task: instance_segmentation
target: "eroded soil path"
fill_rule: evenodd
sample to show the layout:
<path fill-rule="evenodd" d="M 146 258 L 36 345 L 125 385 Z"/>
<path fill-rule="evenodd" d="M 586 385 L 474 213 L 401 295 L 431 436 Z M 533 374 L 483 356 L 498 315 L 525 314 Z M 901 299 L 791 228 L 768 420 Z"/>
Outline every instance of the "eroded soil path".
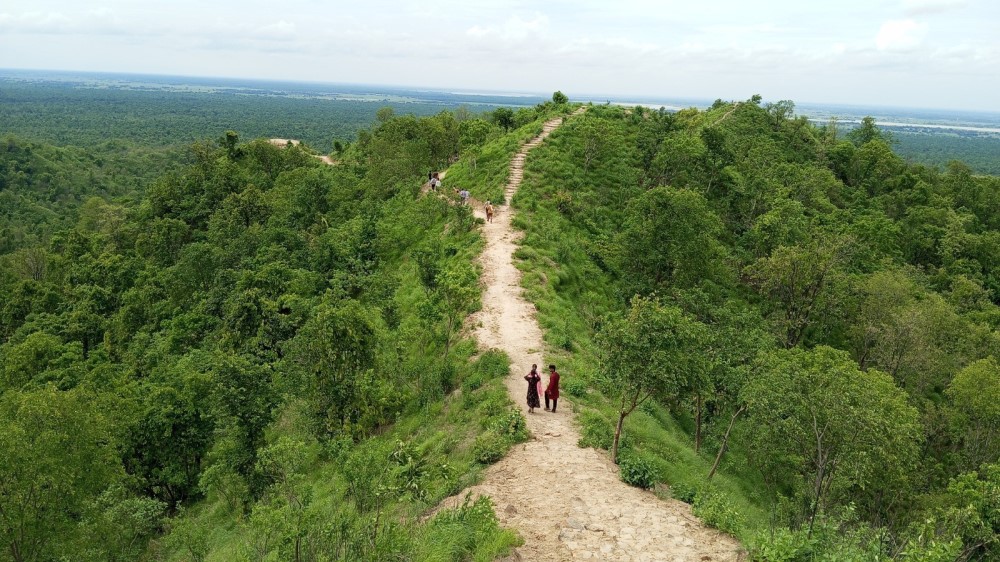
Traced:
<path fill-rule="evenodd" d="M 302 142 L 296 139 L 272 138 L 268 141 L 273 145 L 283 148 L 289 145 L 298 146 Z M 327 155 L 313 154 L 313 156 L 328 165 L 335 165 L 337 162 Z"/>
<path fill-rule="evenodd" d="M 526 542 L 509 559 L 532 561 L 558 561 L 581 560 L 671 562 L 739 560 L 741 547 L 733 538 L 703 525 L 683 502 L 662 500 L 651 493 L 624 484 L 606 452 L 578 447 L 579 433 L 574 423 L 571 404 L 561 396 L 557 414 L 538 409 L 532 414 L 527 413 L 525 375 L 536 362 L 545 383 L 547 379 L 542 332 L 535 318 L 534 306 L 522 296 L 519 270 L 514 266 L 513 255 L 521 235 L 512 228 L 509 203 L 521 183 L 526 155 L 562 123 L 561 118 L 546 123 L 542 134 L 525 145 L 512 161 L 504 206 L 499 207 L 492 223 L 482 226 L 486 245 L 480 257 L 484 282 L 483 309 L 469 320 L 482 349 L 501 348 L 511 357 L 512 365 L 506 384 L 513 400 L 524 412 L 533 439 L 512 449 L 506 457 L 484 471 L 483 482 L 445 501 L 443 506 L 459 505 L 467 493 L 491 496 L 502 526 L 518 530 Z"/>

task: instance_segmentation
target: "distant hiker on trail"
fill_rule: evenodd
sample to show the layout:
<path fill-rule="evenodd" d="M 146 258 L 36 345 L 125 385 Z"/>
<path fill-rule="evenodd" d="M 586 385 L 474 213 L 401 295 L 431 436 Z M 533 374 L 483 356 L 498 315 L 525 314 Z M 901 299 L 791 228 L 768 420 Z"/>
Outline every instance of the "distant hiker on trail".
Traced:
<path fill-rule="evenodd" d="M 541 378 L 537 370 L 537 364 L 533 364 L 530 372 L 524 378 L 528 381 L 527 402 L 529 410 L 529 413 L 533 413 L 534 408 L 540 407 L 539 392 Z"/>
<path fill-rule="evenodd" d="M 470 196 L 471 195 L 469 191 L 462 189 L 464 190 L 458 190 L 456 187 L 456 191 L 461 198 L 462 202 L 463 205 L 467 204 L 467 202 Z"/>
<path fill-rule="evenodd" d="M 559 375 L 554 364 L 549 364 L 549 381 L 544 393 L 545 397 L 545 410 L 549 411 L 549 401 L 552 401 L 551 411 L 554 413 L 556 412 L 557 401 L 559 396 Z"/>
<path fill-rule="evenodd" d="M 487 222 L 492 223 L 493 218 L 494 214 L 494 207 L 488 199 L 485 206 L 485 210 Z"/>
<path fill-rule="evenodd" d="M 436 192 L 438 187 L 440 187 L 441 183 L 438 172 L 432 172 L 430 182 L 431 190 Z"/>

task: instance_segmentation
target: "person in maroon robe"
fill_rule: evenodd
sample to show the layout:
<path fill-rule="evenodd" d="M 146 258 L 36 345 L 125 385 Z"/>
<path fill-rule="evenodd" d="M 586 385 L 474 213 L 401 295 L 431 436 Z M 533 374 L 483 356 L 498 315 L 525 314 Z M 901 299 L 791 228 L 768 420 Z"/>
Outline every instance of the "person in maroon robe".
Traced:
<path fill-rule="evenodd" d="M 554 414 L 556 411 L 557 402 L 559 395 L 559 375 L 554 364 L 549 364 L 549 381 L 545 391 L 545 410 L 550 410 L 549 405 L 551 399 L 551 410 Z"/>
<path fill-rule="evenodd" d="M 540 407 L 539 394 L 539 390 L 541 377 L 537 370 L 537 364 L 533 364 L 530 372 L 524 378 L 528 381 L 527 402 L 529 410 L 529 413 L 533 413 L 534 408 Z"/>

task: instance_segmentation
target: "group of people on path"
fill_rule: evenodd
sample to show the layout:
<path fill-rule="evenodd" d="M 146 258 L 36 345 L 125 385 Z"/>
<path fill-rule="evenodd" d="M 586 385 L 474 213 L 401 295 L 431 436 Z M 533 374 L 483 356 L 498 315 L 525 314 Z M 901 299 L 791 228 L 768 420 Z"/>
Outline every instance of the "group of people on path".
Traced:
<path fill-rule="evenodd" d="M 529 413 L 533 413 L 534 409 L 540 407 L 541 381 L 541 377 L 537 369 L 537 364 L 533 364 L 530 372 L 524 377 L 528 382 L 527 400 Z M 554 364 L 549 364 L 549 377 L 548 384 L 544 390 L 545 410 L 555 413 L 559 396 L 559 375 Z"/>
<path fill-rule="evenodd" d="M 428 171 L 428 184 L 432 192 L 437 192 L 441 185 L 440 172 Z M 493 218 L 495 211 L 491 201 L 487 200 L 484 207 L 487 222 L 492 223 Z M 460 198 L 463 205 L 466 205 L 471 195 L 468 190 L 455 188 L 454 191 Z"/>

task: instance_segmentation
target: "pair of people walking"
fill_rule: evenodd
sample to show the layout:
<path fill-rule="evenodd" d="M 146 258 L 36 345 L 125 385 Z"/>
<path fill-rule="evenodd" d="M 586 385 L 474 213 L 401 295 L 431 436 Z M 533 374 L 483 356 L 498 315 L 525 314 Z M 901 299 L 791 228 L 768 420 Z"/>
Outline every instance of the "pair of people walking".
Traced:
<path fill-rule="evenodd" d="M 537 370 L 537 364 L 533 364 L 530 372 L 524 377 L 528 382 L 527 402 L 528 402 L 529 413 L 533 413 L 534 408 L 540 407 L 541 381 L 541 377 Z M 555 413 L 559 394 L 559 375 L 554 364 L 549 364 L 549 377 L 548 384 L 544 390 L 545 410 Z"/>

